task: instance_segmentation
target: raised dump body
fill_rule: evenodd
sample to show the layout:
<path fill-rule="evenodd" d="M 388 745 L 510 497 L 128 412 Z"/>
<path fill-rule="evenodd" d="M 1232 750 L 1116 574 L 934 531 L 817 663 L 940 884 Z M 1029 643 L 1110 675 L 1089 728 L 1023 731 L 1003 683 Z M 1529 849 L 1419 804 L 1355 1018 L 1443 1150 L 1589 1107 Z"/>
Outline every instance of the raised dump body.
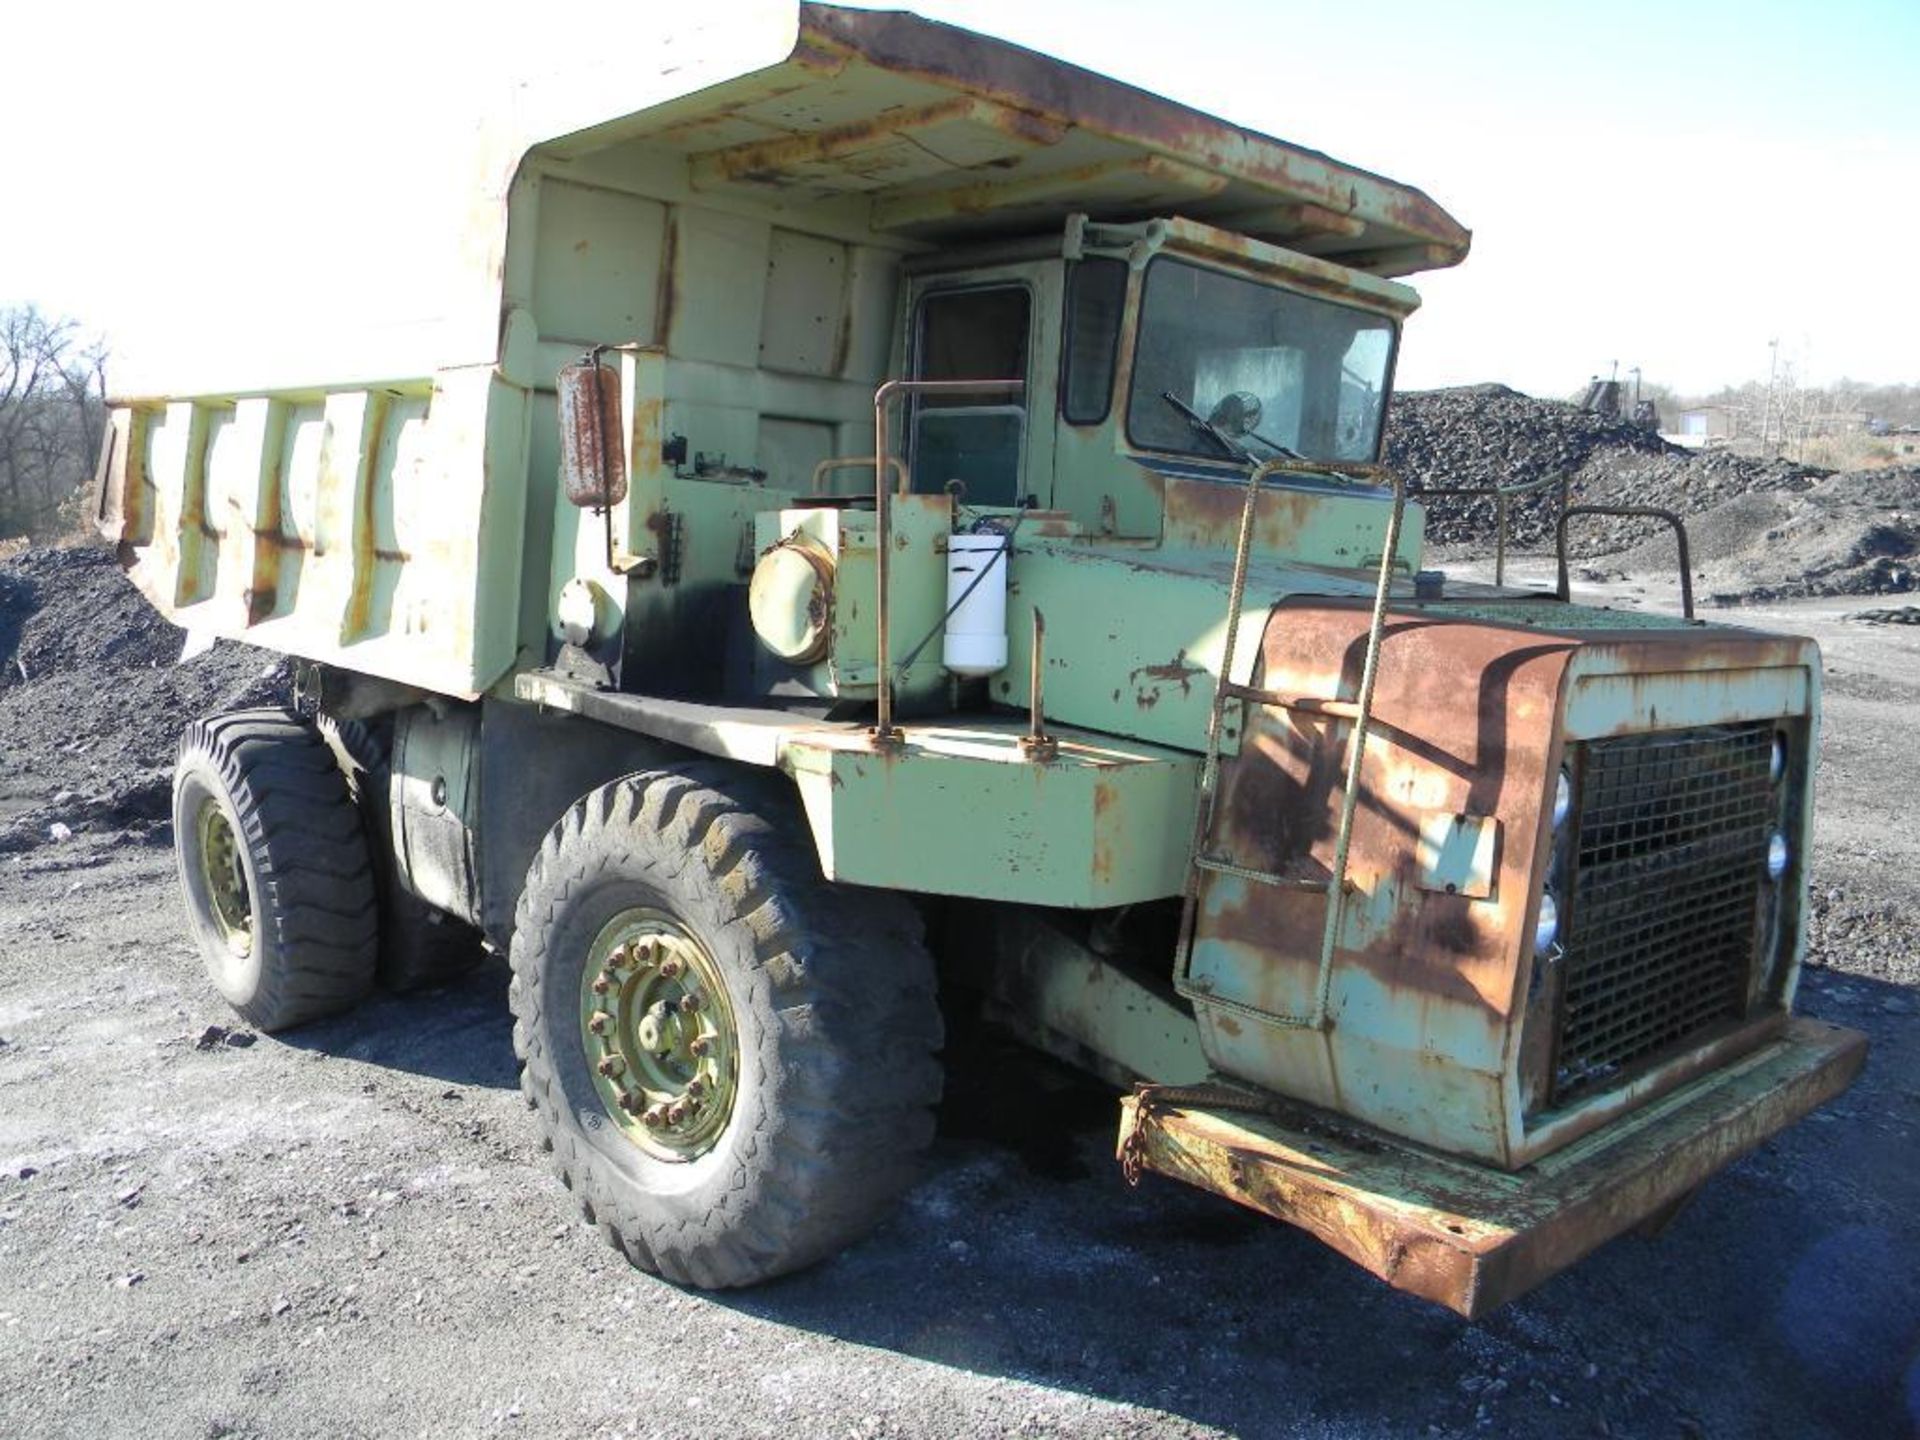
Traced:
<path fill-rule="evenodd" d="M 902 361 L 898 303 L 930 258 L 970 245 L 1060 236 L 1070 217 L 1182 215 L 1222 229 L 1186 228 L 1230 253 L 1280 243 L 1309 285 L 1362 290 L 1406 310 L 1415 297 L 1369 278 L 1458 263 L 1468 234 L 1421 193 L 1015 47 L 903 15 L 798 5 L 754 28 L 697 29 L 675 46 L 672 75 L 639 82 L 659 100 L 635 113 L 576 94 L 561 98 L 575 131 L 493 142 L 513 159 L 497 196 L 481 197 L 455 257 L 472 275 L 445 369 L 288 389 L 126 399 L 113 420 L 111 529 L 131 547 L 129 574 L 174 623 L 455 695 L 473 696 L 506 676 L 523 644 L 539 652 L 549 604 L 573 572 L 574 512 L 562 507 L 558 554 L 549 551 L 559 458 L 555 376 L 592 344 L 628 344 L 645 352 L 633 405 L 635 498 L 614 512 L 625 548 L 654 556 L 671 524 L 679 579 L 654 585 L 685 600 L 733 570 L 742 528 L 773 502 L 811 496 L 821 462 L 872 453 L 873 391 Z M 1051 495 L 1057 436 L 1037 423 L 1025 438 L 1026 493 L 1070 509 L 1078 495 Z M 1042 280 L 1029 323 L 1058 324 L 1060 278 Z M 1142 534 L 1158 521 L 1149 504 L 1114 498 Z M 754 496 L 728 505 L 722 486 Z"/>
<path fill-rule="evenodd" d="M 462 245 L 473 307 L 434 374 L 120 401 L 102 471 L 100 516 L 136 583 L 177 624 L 294 654 L 319 731 L 280 719 L 196 728 L 184 746 L 175 817 L 189 912 L 220 988 L 260 1024 L 286 1025 L 350 1002 L 374 972 L 417 980 L 468 932 L 509 953 L 528 1095 L 571 1180 L 639 1263 L 695 1284 L 743 1284 L 804 1264 L 853 1238 L 906 1179 L 937 1091 L 935 977 L 1039 1045 L 1126 1086 L 1122 1155 L 1305 1226 L 1395 1283 L 1476 1315 L 1658 1211 L 1848 1082 L 1864 1043 L 1789 1015 L 1801 954 L 1819 663 L 1811 643 L 1420 578 L 1424 510 L 1377 461 L 1400 332 L 1418 297 L 1397 278 L 1464 258 L 1468 234 L 1420 192 L 1007 44 L 904 16 L 800 5 L 688 44 L 620 101 L 568 94 L 569 117 L 517 142 Z M 264 837 L 335 822 L 357 800 L 367 863 L 301 890 Z M 280 942 L 358 904 L 379 909 L 379 951 Z M 339 791 L 259 821 L 323 742 L 343 759 Z"/>

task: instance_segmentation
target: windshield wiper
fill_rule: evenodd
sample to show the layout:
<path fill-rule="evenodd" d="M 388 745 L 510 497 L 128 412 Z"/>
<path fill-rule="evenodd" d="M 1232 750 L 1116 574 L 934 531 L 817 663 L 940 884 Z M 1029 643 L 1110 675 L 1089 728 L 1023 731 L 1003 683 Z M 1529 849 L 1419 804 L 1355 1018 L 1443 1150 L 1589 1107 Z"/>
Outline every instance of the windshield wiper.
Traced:
<path fill-rule="evenodd" d="M 1229 455 L 1249 465 L 1257 463 L 1256 457 L 1248 450 L 1226 434 L 1212 419 L 1205 417 L 1171 391 L 1164 391 L 1161 396 L 1184 417 L 1192 428 L 1215 442 Z M 1255 429 L 1249 428 L 1245 432 L 1277 455 L 1286 459 L 1301 460 L 1305 458 L 1299 452 L 1273 441 Z"/>
<path fill-rule="evenodd" d="M 1246 433 L 1274 452 L 1280 457 L 1298 461 L 1306 458 L 1297 451 L 1273 441 L 1256 430 L 1250 428 Z"/>
<path fill-rule="evenodd" d="M 1212 440 L 1229 456 L 1248 464 L 1256 463 L 1250 452 L 1232 440 L 1210 420 L 1203 416 L 1189 404 L 1170 391 L 1162 391 L 1162 398 L 1186 419 L 1192 429 Z"/>

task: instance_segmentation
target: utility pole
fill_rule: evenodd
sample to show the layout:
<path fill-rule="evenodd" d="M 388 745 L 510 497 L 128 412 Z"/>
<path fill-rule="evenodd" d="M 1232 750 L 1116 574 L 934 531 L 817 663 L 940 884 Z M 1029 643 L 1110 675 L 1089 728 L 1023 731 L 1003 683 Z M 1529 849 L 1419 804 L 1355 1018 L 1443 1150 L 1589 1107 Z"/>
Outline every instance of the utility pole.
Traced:
<path fill-rule="evenodd" d="M 1761 447 L 1763 452 L 1770 453 L 1769 446 L 1771 434 L 1771 424 L 1776 401 L 1777 362 L 1778 354 L 1778 338 L 1769 341 L 1770 357 L 1769 380 L 1763 410 L 1761 437 Z"/>

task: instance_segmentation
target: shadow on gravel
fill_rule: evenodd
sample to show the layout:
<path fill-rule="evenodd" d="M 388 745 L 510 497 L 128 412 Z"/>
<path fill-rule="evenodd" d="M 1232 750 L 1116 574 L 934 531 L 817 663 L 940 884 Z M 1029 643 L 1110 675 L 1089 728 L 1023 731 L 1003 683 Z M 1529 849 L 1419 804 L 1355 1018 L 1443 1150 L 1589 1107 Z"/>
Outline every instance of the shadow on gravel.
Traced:
<path fill-rule="evenodd" d="M 509 975 L 505 962 L 488 956 L 466 974 L 450 982 L 401 995 L 380 991 L 345 1015 L 305 1025 L 276 1037 L 289 1046 L 432 1077 L 453 1085 L 517 1089 L 518 1069 L 511 1042 L 512 1024 L 506 998 Z"/>
<path fill-rule="evenodd" d="M 756 1290 L 711 1297 L 744 1313 L 973 1372 L 1172 1414 L 1237 1433 L 1442 1434 L 1645 1436 L 1920 1434 L 1920 1163 L 1910 1129 L 1920 1118 L 1920 1022 L 1913 989 L 1818 971 L 1808 974 L 1802 1010 L 1870 1032 L 1876 1048 L 1862 1081 L 1825 1110 L 1716 1179 L 1660 1240 L 1619 1239 L 1524 1300 L 1475 1325 L 1388 1289 L 1304 1235 L 1157 1176 L 1129 1191 L 1111 1160 L 1116 1115 L 1112 1095 L 1018 1048 L 975 1035 L 956 1035 L 939 1141 L 927 1179 L 879 1236 L 820 1268 Z"/>
<path fill-rule="evenodd" d="M 1920 1104 L 1920 997 L 1912 988 L 1813 968 L 1803 982 L 1802 1011 L 1868 1031 L 1875 1047 L 1862 1080 L 1830 1106 L 1715 1179 L 1661 1240 L 1622 1239 L 1478 1326 L 1390 1290 L 1302 1234 L 1155 1175 L 1128 1190 L 1111 1158 L 1117 1114 L 1110 1091 L 990 1033 L 952 1026 L 947 1097 L 927 1178 L 876 1236 L 824 1265 L 758 1289 L 705 1297 L 739 1313 L 971 1373 L 1163 1413 L 1240 1434 L 1700 1437 L 1757 1434 L 1804 1437 L 1920 1434 Z M 295 1031 L 287 1043 L 464 1085 L 510 1089 L 516 1082 L 504 963 L 490 959 L 456 983 L 407 996 L 379 995 L 348 1017 Z M 1051 1410 L 1031 1416 L 1027 1430 L 1048 1430 Z"/>

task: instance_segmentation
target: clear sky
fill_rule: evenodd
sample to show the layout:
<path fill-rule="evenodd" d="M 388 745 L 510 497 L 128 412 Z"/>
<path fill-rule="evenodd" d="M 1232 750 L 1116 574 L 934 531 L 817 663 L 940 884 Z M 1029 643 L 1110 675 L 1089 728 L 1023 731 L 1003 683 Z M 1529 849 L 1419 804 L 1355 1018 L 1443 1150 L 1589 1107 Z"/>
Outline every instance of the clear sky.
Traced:
<path fill-rule="evenodd" d="M 1568 393 L 1613 362 L 1689 391 L 1765 376 L 1772 339 L 1805 379 L 1920 380 L 1920 0 L 1616 0 L 1605 7 L 1548 0 L 1377 0 L 1365 6 L 1262 0 L 919 0 L 918 12 L 1019 41 L 1423 188 L 1476 232 L 1463 268 L 1413 280 L 1428 301 L 1407 332 L 1400 377 L 1408 387 L 1498 379 L 1538 393 Z M 552 84 L 625 52 L 646 63 L 639 37 L 659 3 L 555 6 L 341 1 L 316 6 L 175 2 L 17 7 L 9 19 L 9 151 L 0 207 L 0 303 L 33 301 L 109 333 L 128 384 L 182 370 L 244 375 L 259 356 L 277 372 L 351 350 L 350 332 L 429 320 L 473 126 L 520 79 Z"/>

